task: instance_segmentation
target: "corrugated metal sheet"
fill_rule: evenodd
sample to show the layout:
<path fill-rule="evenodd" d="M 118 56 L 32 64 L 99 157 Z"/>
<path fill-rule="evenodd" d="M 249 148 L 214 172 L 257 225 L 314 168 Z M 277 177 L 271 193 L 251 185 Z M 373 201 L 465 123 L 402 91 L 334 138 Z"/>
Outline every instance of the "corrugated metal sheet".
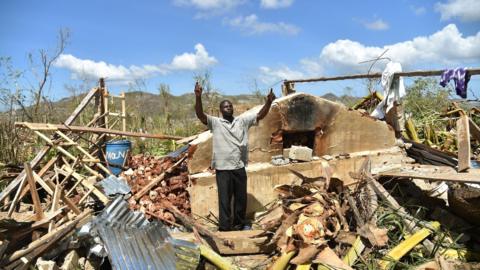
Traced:
<path fill-rule="evenodd" d="M 188 145 L 185 145 L 172 152 L 170 152 L 167 156 L 172 158 L 176 158 L 178 157 L 189 149 L 190 145 L 186 144 Z"/>
<path fill-rule="evenodd" d="M 172 238 L 163 224 L 159 222 L 149 222 L 144 217 L 143 213 L 131 211 L 122 196 L 117 196 L 111 203 L 94 221 L 94 228 L 106 246 L 111 264 L 115 269 L 196 269 L 200 258 L 200 253 L 197 245 L 193 243 Z"/>
<path fill-rule="evenodd" d="M 118 194 L 127 194 L 131 192 L 131 190 L 129 186 L 126 182 L 126 181 L 117 177 L 113 175 L 110 175 L 110 176 L 99 182 L 98 185 L 100 185 L 106 195 L 110 196 Z"/>

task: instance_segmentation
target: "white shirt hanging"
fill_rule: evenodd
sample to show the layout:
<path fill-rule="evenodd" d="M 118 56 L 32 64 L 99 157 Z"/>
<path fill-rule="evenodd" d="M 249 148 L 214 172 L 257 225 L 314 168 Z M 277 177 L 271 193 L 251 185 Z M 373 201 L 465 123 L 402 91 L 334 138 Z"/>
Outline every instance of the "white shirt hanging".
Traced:
<path fill-rule="evenodd" d="M 376 108 L 371 114 L 371 116 L 376 118 L 381 119 L 385 118 L 385 114 L 393 107 L 395 101 L 399 102 L 402 97 L 406 95 L 403 79 L 402 77 L 398 77 L 394 78 L 394 74 L 397 73 L 402 72 L 402 68 L 400 63 L 395 62 L 391 61 L 386 66 L 382 74 L 381 83 L 382 87 L 384 91 L 383 93 L 384 99 L 378 104 Z"/>

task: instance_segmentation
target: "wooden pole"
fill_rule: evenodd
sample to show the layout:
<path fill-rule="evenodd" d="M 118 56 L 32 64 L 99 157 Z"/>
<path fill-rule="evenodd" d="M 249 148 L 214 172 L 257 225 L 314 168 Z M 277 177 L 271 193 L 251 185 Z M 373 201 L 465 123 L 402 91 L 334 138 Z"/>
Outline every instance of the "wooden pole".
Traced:
<path fill-rule="evenodd" d="M 161 134 L 152 134 L 132 132 L 95 127 L 69 126 L 58 124 L 31 123 L 25 122 L 15 122 L 15 126 L 20 127 L 25 127 L 31 130 L 36 131 L 59 131 L 82 132 L 87 132 L 103 134 L 107 134 L 124 136 L 129 137 L 140 137 L 147 138 L 160 139 L 179 140 L 184 139 L 184 137 L 167 135 Z"/>
<path fill-rule="evenodd" d="M 29 188 L 30 186 L 30 191 L 32 199 L 34 205 L 35 213 L 37 220 L 38 221 L 43 219 L 44 215 L 39 196 L 36 187 L 35 180 L 33 176 L 33 171 L 28 162 L 27 161 L 24 165 L 24 169 L 26 170 L 26 178 L 28 182 Z"/>
<path fill-rule="evenodd" d="M 369 74 L 361 74 L 341 76 L 327 77 L 311 78 L 307 79 L 285 80 L 284 82 L 285 86 L 291 83 L 301 83 L 310 82 L 329 81 L 341 80 L 356 79 L 377 78 L 381 78 L 382 73 L 373 73 Z M 428 71 L 417 71 L 403 72 L 395 73 L 393 77 L 420 77 L 439 76 L 443 74 L 444 70 L 430 70 Z M 471 75 L 480 75 L 480 68 L 471 68 L 473 69 L 468 69 L 468 73 Z"/>
<path fill-rule="evenodd" d="M 120 95 L 121 101 L 121 109 L 122 125 L 122 129 L 125 133 L 126 131 L 126 103 L 125 92 L 122 91 Z"/>
<path fill-rule="evenodd" d="M 468 170 L 470 167 L 471 150 L 470 139 L 469 123 L 469 119 L 467 115 L 461 115 L 459 119 L 458 119 L 456 123 L 457 131 L 458 158 L 458 171 L 460 172 Z"/>

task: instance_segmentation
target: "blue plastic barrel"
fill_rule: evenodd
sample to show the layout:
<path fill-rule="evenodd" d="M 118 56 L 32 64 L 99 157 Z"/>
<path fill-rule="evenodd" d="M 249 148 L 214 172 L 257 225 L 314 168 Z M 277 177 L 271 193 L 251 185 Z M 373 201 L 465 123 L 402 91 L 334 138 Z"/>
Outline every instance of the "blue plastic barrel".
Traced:
<path fill-rule="evenodd" d="M 119 140 L 115 141 L 111 141 L 106 143 L 106 156 L 107 162 L 112 173 L 117 176 L 122 172 L 122 168 L 121 168 L 124 164 L 127 157 L 128 152 L 131 147 L 131 142 L 127 140 Z M 114 165 L 119 165 L 117 166 Z"/>

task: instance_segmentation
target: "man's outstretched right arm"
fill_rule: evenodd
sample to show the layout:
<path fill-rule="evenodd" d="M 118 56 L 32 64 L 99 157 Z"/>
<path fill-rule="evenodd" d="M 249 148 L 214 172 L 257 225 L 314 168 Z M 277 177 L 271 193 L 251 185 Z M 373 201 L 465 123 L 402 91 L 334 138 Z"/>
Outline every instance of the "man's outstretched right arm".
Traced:
<path fill-rule="evenodd" d="M 198 82 L 196 82 L 194 91 L 195 93 L 195 110 L 197 117 L 203 124 L 207 125 L 207 116 L 203 111 L 203 107 L 201 97 L 203 89 L 202 88 Z"/>

